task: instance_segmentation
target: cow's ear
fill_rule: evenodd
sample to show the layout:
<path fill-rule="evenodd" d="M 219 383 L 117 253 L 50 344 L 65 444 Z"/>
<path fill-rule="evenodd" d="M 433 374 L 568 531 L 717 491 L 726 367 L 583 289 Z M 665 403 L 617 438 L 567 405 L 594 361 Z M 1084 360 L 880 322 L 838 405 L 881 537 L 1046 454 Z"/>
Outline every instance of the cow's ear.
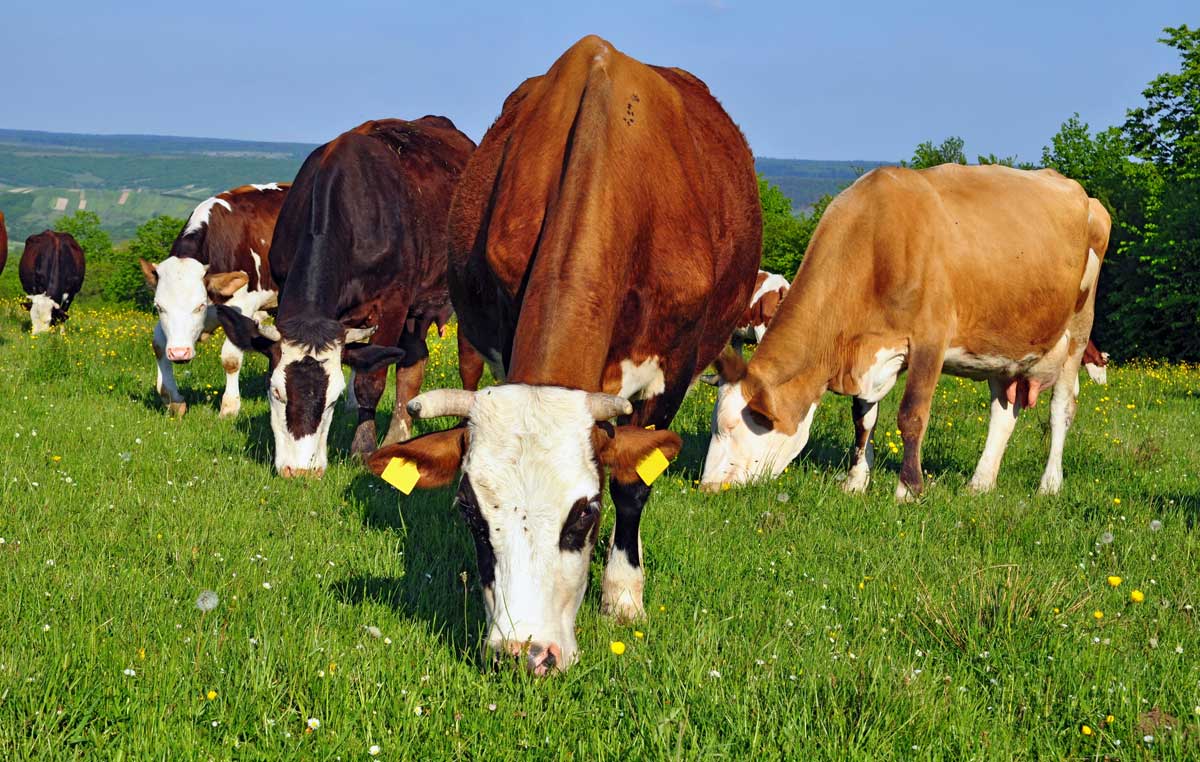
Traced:
<path fill-rule="evenodd" d="M 22 301 L 22 308 L 29 312 L 32 308 L 32 299 L 26 299 Z"/>
<path fill-rule="evenodd" d="M 747 363 L 740 353 L 731 347 L 727 346 L 718 357 L 714 363 L 719 376 L 724 383 L 736 383 L 742 380 L 747 374 Z"/>
<path fill-rule="evenodd" d="M 612 477 L 621 483 L 631 483 L 639 479 L 638 466 L 658 449 L 668 461 L 674 459 L 681 450 L 682 442 L 679 436 L 672 431 L 647 429 L 631 424 L 613 428 L 602 424 L 595 429 L 605 434 L 598 438 L 597 455 L 602 463 L 609 469 Z"/>
<path fill-rule="evenodd" d="M 158 274 L 155 265 L 143 258 L 139 258 L 139 265 L 149 288 L 153 290 L 157 287 L 158 279 Z"/>
<path fill-rule="evenodd" d="M 271 337 L 263 334 L 258 324 L 238 311 L 225 305 L 217 305 L 217 317 L 230 341 L 240 349 L 258 351 L 273 359 L 277 343 L 277 337 Z"/>
<path fill-rule="evenodd" d="M 247 273 L 242 270 L 208 275 L 204 276 L 205 289 L 213 301 L 226 300 L 233 296 L 239 289 L 248 284 L 249 279 Z"/>
<path fill-rule="evenodd" d="M 382 367 L 400 362 L 405 357 L 405 350 L 399 348 L 357 343 L 344 345 L 342 352 L 342 362 L 352 368 L 358 373 L 370 373 Z"/>
<path fill-rule="evenodd" d="M 387 471 L 389 481 L 407 492 L 414 488 L 433 488 L 445 486 L 452 481 L 460 468 L 467 445 L 467 429 L 459 427 L 425 435 L 402 443 L 384 446 L 367 457 L 366 464 L 371 471 L 382 478 Z M 412 481 L 414 467 L 416 482 Z"/>
<path fill-rule="evenodd" d="M 781 419 L 780 414 L 781 407 L 777 404 L 775 389 L 755 384 L 750 384 L 751 388 L 742 387 L 747 400 L 747 409 L 759 425 L 769 430 L 774 429 Z"/>

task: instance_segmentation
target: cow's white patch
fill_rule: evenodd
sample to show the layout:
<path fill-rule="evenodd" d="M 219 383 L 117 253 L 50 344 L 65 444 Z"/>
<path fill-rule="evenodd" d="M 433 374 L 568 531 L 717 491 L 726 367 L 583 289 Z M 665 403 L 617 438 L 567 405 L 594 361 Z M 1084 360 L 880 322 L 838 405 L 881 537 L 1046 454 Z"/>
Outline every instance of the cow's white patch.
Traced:
<path fill-rule="evenodd" d="M 270 183 L 258 184 L 252 183 L 251 186 L 252 187 L 259 191 L 277 191 L 281 190 L 277 182 L 271 182 Z"/>
<path fill-rule="evenodd" d="M 718 399 L 713 411 L 712 434 L 701 477 L 702 486 L 707 489 L 719 488 L 723 485 L 744 483 L 762 476 L 777 477 L 802 450 L 807 442 L 814 413 L 817 405 L 813 402 L 793 434 L 788 434 L 759 425 L 750 414 L 740 383 L 721 385 L 718 389 Z"/>
<path fill-rule="evenodd" d="M 863 417 L 862 424 L 867 432 L 867 442 L 863 448 L 859 450 L 857 440 L 855 444 L 854 461 L 845 481 L 842 486 L 847 493 L 864 493 L 869 485 L 871 467 L 873 467 L 874 453 L 870 438 L 877 421 L 879 408 L 875 401 L 871 401 L 869 408 Z"/>
<path fill-rule="evenodd" d="M 587 586 L 590 546 L 578 552 L 560 550 L 558 540 L 573 503 L 600 495 L 601 484 L 590 437 L 594 422 L 588 411 L 585 392 L 552 387 L 513 384 L 489 387 L 475 394 L 469 417 L 470 444 L 461 468 L 471 483 L 495 556 L 494 589 L 485 592 L 489 624 L 488 643 L 495 648 L 530 642 L 544 646 L 557 645 L 561 650 L 563 667 L 577 659 L 575 620 Z"/>
<path fill-rule="evenodd" d="M 857 379 L 859 384 L 859 392 L 855 396 L 872 403 L 882 400 L 894 386 L 907 358 L 907 349 L 903 347 L 896 348 L 882 348 L 877 351 L 870 367 Z"/>
<path fill-rule="evenodd" d="M 205 328 L 206 312 L 209 302 L 204 282 L 207 266 L 192 258 L 169 257 L 155 267 L 158 277 L 154 299 L 167 350 L 188 350 L 189 357 L 194 354 L 195 345 Z"/>
<path fill-rule="evenodd" d="M 213 207 L 217 205 L 223 206 L 228 211 L 233 211 L 229 202 L 217 196 L 214 196 L 209 198 L 197 205 L 190 216 L 184 231 L 184 235 L 197 231 L 203 226 L 208 223 Z"/>
<path fill-rule="evenodd" d="M 1107 367 L 1091 363 L 1087 363 L 1084 368 L 1092 381 L 1100 385 L 1107 385 Z M 1076 385 L 1076 397 L 1079 393 L 1078 385 Z"/>
<path fill-rule="evenodd" d="M 255 266 L 255 271 L 257 278 L 257 282 L 261 284 L 262 280 L 262 260 L 259 254 L 251 248 L 250 250 L 250 254 Z"/>
<path fill-rule="evenodd" d="M 977 493 L 987 492 L 994 488 L 1003 456 L 1016 423 L 1020 410 L 1020 404 L 1010 404 L 1007 399 L 1005 382 L 999 379 L 991 379 L 989 383 L 991 399 L 989 429 L 984 449 L 973 476 L 968 485 L 968 489 Z"/>
<path fill-rule="evenodd" d="M 602 579 L 602 612 L 616 618 L 618 622 L 629 622 L 642 618 L 645 614 L 643 601 L 644 585 L 644 573 L 641 566 L 631 566 L 626 551 L 616 549 L 616 541 L 610 541 L 608 557 Z M 639 532 L 637 553 L 641 559 L 641 540 Z"/>
<path fill-rule="evenodd" d="M 281 473 L 308 472 L 322 473 L 327 467 L 327 441 L 334 405 L 342 393 L 346 382 L 341 369 L 341 343 L 316 353 L 290 341 L 280 341 L 280 359 L 270 377 L 268 396 L 272 429 L 276 446 L 274 459 L 277 471 Z M 288 367 L 310 356 L 319 363 L 326 377 L 323 399 L 323 412 L 315 433 L 295 436 L 287 428 L 287 404 L 301 404 L 302 400 L 288 400 L 286 380 Z"/>
<path fill-rule="evenodd" d="M 637 363 L 627 359 L 621 361 L 622 379 L 619 396 L 629 399 L 648 399 L 662 393 L 665 388 L 665 381 L 658 357 L 654 356 Z"/>
<path fill-rule="evenodd" d="M 51 329 L 51 324 L 53 317 L 53 309 L 60 308 L 60 304 L 53 299 L 47 294 L 30 295 L 30 303 L 31 333 L 35 335 L 47 332 Z"/>
<path fill-rule="evenodd" d="M 1088 290 L 1094 286 L 1098 277 L 1101 264 L 1100 259 L 1093 249 L 1089 248 L 1088 261 L 1083 275 L 1081 279 L 1079 290 L 1083 292 Z"/>

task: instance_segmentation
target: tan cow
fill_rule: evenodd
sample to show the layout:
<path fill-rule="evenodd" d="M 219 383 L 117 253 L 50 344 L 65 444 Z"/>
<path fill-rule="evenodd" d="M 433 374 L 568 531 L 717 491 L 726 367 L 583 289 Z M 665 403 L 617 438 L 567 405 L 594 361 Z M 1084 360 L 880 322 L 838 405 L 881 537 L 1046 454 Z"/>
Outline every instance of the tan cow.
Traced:
<path fill-rule="evenodd" d="M 1020 408 L 1034 405 L 1041 389 L 1052 386 L 1050 457 L 1040 485 L 1044 494 L 1060 490 L 1062 448 L 1075 408 L 1076 378 L 1092 325 L 1096 281 L 1108 241 L 1110 217 L 1078 184 L 1051 170 L 1025 171 L 1002 167 L 945 165 L 922 171 L 890 167 L 873 170 L 837 197 L 822 218 L 790 291 L 749 365 L 730 351 L 717 361 L 722 380 L 701 484 L 708 489 L 778 474 L 805 446 L 816 405 L 826 391 L 852 396 L 856 434 L 846 490 L 865 491 L 872 457 L 870 441 L 879 403 L 906 369 L 907 377 L 898 417 L 904 449 L 897 499 L 913 497 L 923 489 L 920 450 L 935 387 L 942 373 L 989 381 L 992 399 L 987 445 L 969 486 L 978 492 L 991 489 Z"/>

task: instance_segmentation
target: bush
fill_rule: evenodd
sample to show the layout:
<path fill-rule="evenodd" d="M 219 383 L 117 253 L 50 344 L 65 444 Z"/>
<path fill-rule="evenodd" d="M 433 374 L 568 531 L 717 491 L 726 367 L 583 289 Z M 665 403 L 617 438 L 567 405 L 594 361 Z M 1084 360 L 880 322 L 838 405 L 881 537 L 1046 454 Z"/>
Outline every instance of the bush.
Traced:
<path fill-rule="evenodd" d="M 153 295 L 146 284 L 138 261 L 140 257 L 156 264 L 168 256 L 171 246 L 184 224 L 184 220 L 164 215 L 152 218 L 138 227 L 134 237 L 121 255 L 106 283 L 102 292 L 107 301 L 149 310 L 153 304 Z"/>

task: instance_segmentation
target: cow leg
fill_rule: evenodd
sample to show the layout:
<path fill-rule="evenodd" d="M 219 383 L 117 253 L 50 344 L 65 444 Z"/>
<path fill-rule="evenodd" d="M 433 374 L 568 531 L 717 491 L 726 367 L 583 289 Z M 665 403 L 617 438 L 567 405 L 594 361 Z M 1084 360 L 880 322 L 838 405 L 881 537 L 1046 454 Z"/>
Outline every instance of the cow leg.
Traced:
<path fill-rule="evenodd" d="M 240 396 L 239 377 L 243 361 L 243 352 L 227 338 L 223 342 L 220 354 L 222 366 L 226 375 L 226 383 L 220 406 L 219 417 L 224 418 L 232 418 L 237 416 L 240 411 L 241 400 Z"/>
<path fill-rule="evenodd" d="M 378 404 L 386 385 L 388 366 L 369 373 L 356 373 L 354 380 L 354 391 L 358 404 L 358 422 L 351 448 L 352 455 L 365 456 L 376 450 L 376 428 L 375 417 Z"/>
<path fill-rule="evenodd" d="M 457 342 L 459 366 L 459 372 L 463 388 L 470 391 L 478 390 L 484 367 L 484 358 L 466 339 L 460 326 L 457 335 Z"/>
<path fill-rule="evenodd" d="M 411 437 L 412 423 L 406 407 L 408 402 L 419 393 L 422 384 L 427 358 L 423 358 L 409 367 L 396 366 L 396 401 L 388 430 L 380 447 L 405 441 Z"/>
<path fill-rule="evenodd" d="M 165 334 L 160 324 L 156 323 L 152 340 L 153 348 L 156 359 L 156 390 L 167 407 L 169 415 L 181 417 L 186 414 L 187 406 L 176 385 L 173 364 L 166 357 L 166 339 Z"/>
<path fill-rule="evenodd" d="M 878 403 L 855 397 L 852 402 L 852 410 L 855 428 L 855 442 L 851 452 L 851 464 L 847 478 L 842 489 L 848 493 L 864 493 L 869 485 L 870 471 L 874 461 L 874 450 L 871 438 L 878 414 Z"/>
<path fill-rule="evenodd" d="M 354 391 L 356 375 L 356 371 L 352 368 L 350 372 L 349 380 L 346 387 L 344 399 L 344 409 L 348 412 L 355 412 L 358 408 L 358 402 Z"/>
<path fill-rule="evenodd" d="M 1039 488 L 1039 494 L 1056 495 L 1060 490 L 1063 482 L 1062 459 L 1066 434 L 1072 423 L 1076 410 L 1079 367 L 1082 355 L 1068 356 L 1054 386 L 1050 407 L 1051 440 L 1048 461 Z"/>
<path fill-rule="evenodd" d="M 1003 379 L 989 379 L 988 383 L 991 397 L 989 429 L 984 449 L 973 476 L 968 485 L 968 489 L 976 494 L 991 491 L 995 487 L 1000 465 L 1021 409 L 1023 400 L 1019 398 L 1013 403 L 1009 402 L 1006 391 L 1007 385 Z"/>
<path fill-rule="evenodd" d="M 905 387 L 898 414 L 898 423 L 904 448 L 901 470 L 896 495 L 897 501 L 906 501 L 917 498 L 923 490 L 921 459 L 921 446 L 928 423 L 932 399 L 941 373 L 944 350 L 938 345 L 917 345 L 912 348 L 908 356 L 908 369 Z"/>

